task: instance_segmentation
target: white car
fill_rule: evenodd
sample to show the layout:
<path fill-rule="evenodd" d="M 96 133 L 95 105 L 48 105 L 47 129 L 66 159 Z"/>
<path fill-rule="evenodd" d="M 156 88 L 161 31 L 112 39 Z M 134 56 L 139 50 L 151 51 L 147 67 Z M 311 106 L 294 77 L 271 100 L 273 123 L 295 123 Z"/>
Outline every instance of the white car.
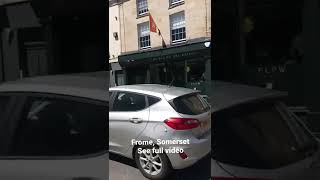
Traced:
<path fill-rule="evenodd" d="M 213 109 L 212 120 L 213 131 L 212 142 L 212 148 L 211 171 L 212 180 L 226 180 L 230 179 L 249 180 L 312 180 L 320 179 L 320 156 L 319 142 L 306 127 L 300 119 L 288 110 L 287 106 L 282 102 L 287 94 L 277 91 L 222 82 L 217 82 L 213 93 L 210 98 L 211 104 Z"/>
<path fill-rule="evenodd" d="M 98 73 L 64 75 L 48 76 L 33 78 L 29 78 L 17 81 L 5 83 L 0 85 L 0 180 L 6 180 L 104 180 L 108 179 L 108 97 L 107 92 L 108 80 L 105 72 L 96 72 Z"/>
<path fill-rule="evenodd" d="M 182 169 L 191 166 L 204 157 L 211 151 L 211 111 L 210 106 L 206 100 L 202 98 L 198 91 L 190 89 L 154 84 L 142 84 L 140 85 L 130 85 L 114 87 L 109 89 L 111 96 L 110 100 L 109 123 L 109 143 L 110 151 L 135 160 L 137 166 L 145 177 L 152 179 L 167 179 L 172 169 Z M 156 146 L 150 144 L 140 144 L 143 142 L 148 142 L 152 141 Z M 149 151 L 154 148 L 159 149 L 159 151 Z"/>

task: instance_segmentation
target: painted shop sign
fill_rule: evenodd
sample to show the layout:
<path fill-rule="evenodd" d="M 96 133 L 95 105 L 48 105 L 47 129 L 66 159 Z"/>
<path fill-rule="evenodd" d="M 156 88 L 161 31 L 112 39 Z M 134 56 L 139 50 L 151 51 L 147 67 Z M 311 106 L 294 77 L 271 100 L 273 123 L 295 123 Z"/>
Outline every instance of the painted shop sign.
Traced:
<path fill-rule="evenodd" d="M 288 70 L 286 70 L 286 66 L 284 65 L 275 65 L 271 66 L 258 66 L 257 68 L 257 72 L 262 73 L 268 74 L 275 73 L 284 73 Z"/>
<path fill-rule="evenodd" d="M 197 52 L 183 52 L 185 53 L 180 53 L 167 55 L 163 56 L 155 57 L 152 58 L 152 61 L 164 61 L 169 60 L 180 59 L 186 57 L 194 56 L 198 54 Z"/>

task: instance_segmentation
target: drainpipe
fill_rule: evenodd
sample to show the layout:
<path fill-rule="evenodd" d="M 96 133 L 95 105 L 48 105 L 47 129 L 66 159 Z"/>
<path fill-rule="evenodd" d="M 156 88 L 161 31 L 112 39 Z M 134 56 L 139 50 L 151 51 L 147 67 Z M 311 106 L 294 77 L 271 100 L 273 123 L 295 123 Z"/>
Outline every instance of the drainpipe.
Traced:
<path fill-rule="evenodd" d="M 125 23 L 124 18 L 125 20 L 124 15 L 125 17 L 124 10 L 124 6 L 123 8 L 124 0 L 121 0 L 121 4 L 122 16 L 123 30 L 123 41 L 120 42 L 125 42 L 126 37 L 125 36 L 126 32 L 125 34 Z M 126 51 L 126 43 L 124 43 L 124 51 L 125 53 Z M 122 40 L 122 37 L 120 34 L 121 38 Z M 123 52 L 122 50 L 121 48 L 121 52 Z M 120 25 L 121 27 L 121 24 Z"/>
<path fill-rule="evenodd" d="M 209 33 L 208 28 L 208 14 L 207 10 L 208 12 L 207 7 L 207 0 L 205 0 L 205 22 L 206 34 L 207 38 L 209 36 L 208 33 Z"/>

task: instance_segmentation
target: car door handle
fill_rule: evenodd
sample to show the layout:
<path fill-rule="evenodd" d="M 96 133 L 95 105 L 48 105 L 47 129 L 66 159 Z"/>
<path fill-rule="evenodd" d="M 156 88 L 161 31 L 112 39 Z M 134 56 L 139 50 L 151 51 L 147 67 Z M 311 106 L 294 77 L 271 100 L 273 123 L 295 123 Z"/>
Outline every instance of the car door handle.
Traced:
<path fill-rule="evenodd" d="M 142 123 L 142 119 L 140 118 L 131 118 L 128 120 L 132 123 L 137 124 Z"/>

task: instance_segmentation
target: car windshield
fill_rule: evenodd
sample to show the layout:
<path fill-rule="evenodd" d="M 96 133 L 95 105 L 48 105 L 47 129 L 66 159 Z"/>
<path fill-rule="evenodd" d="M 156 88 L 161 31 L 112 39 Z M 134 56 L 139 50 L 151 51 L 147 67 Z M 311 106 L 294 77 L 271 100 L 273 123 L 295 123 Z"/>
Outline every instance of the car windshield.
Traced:
<path fill-rule="evenodd" d="M 278 168 L 303 159 L 316 149 L 316 145 L 315 141 L 305 128 L 293 117 L 288 112 L 282 103 L 271 101 L 273 102 L 264 102 L 244 104 L 212 114 L 213 133 L 214 135 L 212 140 L 213 158 L 219 161 L 234 165 L 252 168 Z"/>

